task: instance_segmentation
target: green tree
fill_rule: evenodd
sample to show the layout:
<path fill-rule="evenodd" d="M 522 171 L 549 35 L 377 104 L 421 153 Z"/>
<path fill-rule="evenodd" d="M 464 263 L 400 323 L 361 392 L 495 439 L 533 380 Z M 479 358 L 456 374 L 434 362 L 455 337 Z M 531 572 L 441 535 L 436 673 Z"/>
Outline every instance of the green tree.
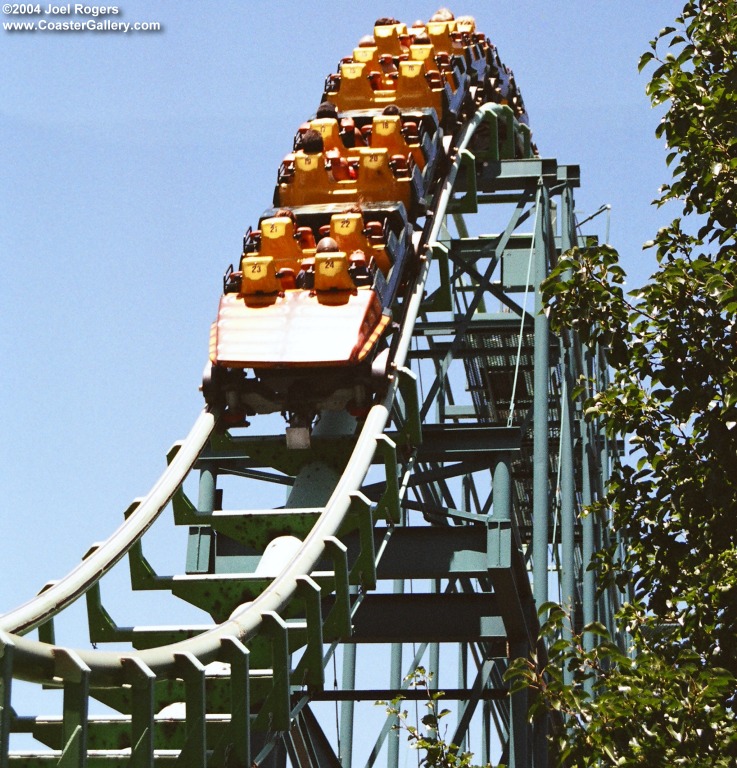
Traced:
<path fill-rule="evenodd" d="M 612 248 L 575 249 L 562 258 L 545 286 L 554 329 L 572 328 L 584 338 L 608 347 L 613 383 L 584 403 L 586 413 L 601 420 L 611 436 L 627 434 L 636 450 L 636 464 L 615 466 L 607 496 L 599 504 L 612 510 L 613 524 L 626 543 L 624 562 L 606 552 L 598 563 L 602 577 L 633 588 L 634 602 L 619 615 L 620 629 L 631 639 L 633 657 L 603 636 L 594 653 L 586 653 L 579 642 L 554 642 L 547 676 L 521 660 L 510 673 L 516 685 L 527 684 L 539 690 L 538 704 L 567 711 L 568 729 L 557 736 L 561 757 L 576 765 L 734 765 L 737 752 L 734 705 L 737 664 L 737 146 L 737 1 L 703 0 L 686 3 L 679 18 L 655 37 L 639 64 L 651 72 L 647 92 L 653 105 L 666 108 L 656 134 L 666 140 L 672 179 L 662 187 L 656 204 L 678 215 L 651 242 L 659 267 L 643 287 L 625 294 L 624 273 Z M 553 639 L 566 619 L 556 610 L 544 630 Z M 565 685 L 557 670 L 563 664 L 574 673 L 574 685 Z"/>
<path fill-rule="evenodd" d="M 594 625 L 587 628 L 600 636 L 594 651 L 584 651 L 581 635 L 574 635 L 572 641 L 560 639 L 561 631 L 568 617 L 558 606 L 548 605 L 549 616 L 543 627 L 544 636 L 550 641 L 549 664 L 544 670 L 537 669 L 534 659 L 515 661 L 508 676 L 512 679 L 512 691 L 524 686 L 537 692 L 534 711 L 553 710 L 565 715 L 565 727 L 551 737 L 557 764 L 569 766 L 637 766 L 650 768 L 682 765 L 691 768 L 727 768 L 736 764 L 737 722 L 731 709 L 731 697 L 734 691 L 734 677 L 726 670 L 704 664 L 703 657 L 691 648 L 668 637 L 668 630 L 633 605 L 626 606 L 619 618 L 631 631 L 636 657 L 624 652 L 607 634 L 602 627 Z M 563 669 L 570 670 L 572 682 L 564 680 Z"/>

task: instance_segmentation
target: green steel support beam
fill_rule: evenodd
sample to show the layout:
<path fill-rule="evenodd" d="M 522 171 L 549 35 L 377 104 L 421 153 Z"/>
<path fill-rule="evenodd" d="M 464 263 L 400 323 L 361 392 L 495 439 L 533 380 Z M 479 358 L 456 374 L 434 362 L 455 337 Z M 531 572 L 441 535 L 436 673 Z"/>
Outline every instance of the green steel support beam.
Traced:
<path fill-rule="evenodd" d="M 463 150 L 460 154 L 462 172 L 465 174 L 464 179 L 464 191 L 462 196 L 453 199 L 448 208 L 448 212 L 456 214 L 469 213 L 478 213 L 476 178 L 476 159 L 473 153 L 467 150 Z"/>
<path fill-rule="evenodd" d="M 561 604 L 570 614 L 570 620 L 564 623 L 563 635 L 568 641 L 572 639 L 577 612 L 577 604 L 575 590 L 575 544 L 574 539 L 575 517 L 575 474 L 572 431 L 572 406 L 569 396 L 568 376 L 564 375 L 561 397 L 560 452 L 560 478 L 561 551 L 560 598 Z M 567 669 L 563 670 L 564 681 L 569 685 L 573 680 L 573 672 Z"/>
<path fill-rule="evenodd" d="M 208 463 L 203 465 L 200 471 L 199 493 L 197 509 L 201 512 L 211 512 L 216 508 L 217 494 L 217 470 L 210 464 Z"/>
<path fill-rule="evenodd" d="M 186 768 L 201 768 L 206 765 L 207 753 L 206 729 L 205 668 L 197 658 L 189 653 L 176 654 L 177 675 L 184 681 L 185 691 L 186 725 L 186 739 L 179 756 L 178 764 Z"/>
<path fill-rule="evenodd" d="M 464 691 L 468 688 L 468 642 L 463 642 L 459 644 L 458 653 L 458 669 L 457 671 L 458 687 Z M 452 740 L 452 743 L 458 744 L 462 751 L 466 751 L 467 745 L 467 728 L 463 727 L 465 709 L 462 705 L 458 710 L 457 715 L 455 735 Z"/>
<path fill-rule="evenodd" d="M 63 749 L 58 768 L 85 768 L 87 759 L 87 743 L 90 669 L 73 650 L 58 648 L 55 653 L 56 674 L 63 682 Z"/>
<path fill-rule="evenodd" d="M 378 452 L 384 457 L 385 471 L 385 490 L 380 503 L 388 521 L 394 524 L 398 524 L 401 518 L 400 499 L 398 476 L 398 469 L 396 443 L 383 433 L 376 438 Z"/>
<path fill-rule="evenodd" d="M 507 191 L 512 191 L 516 192 L 534 190 L 539 180 L 549 188 L 553 188 L 559 180 L 558 175 L 558 165 L 555 159 L 538 157 L 510 161 L 488 162 L 480 174 L 479 183 L 479 189 L 483 192 L 492 193 L 488 195 L 479 194 L 479 203 L 509 202 L 501 193 Z M 578 166 L 569 166 L 574 169 Z"/>
<path fill-rule="evenodd" d="M 452 311 L 452 302 L 448 250 L 446 246 L 441 243 L 437 243 L 433 249 L 433 262 L 436 263 L 439 273 L 439 285 L 423 302 L 423 313 Z"/>
<path fill-rule="evenodd" d="M 530 731 L 527 718 L 528 703 L 526 689 L 514 693 L 510 698 L 510 716 L 509 753 L 510 757 L 509 768 L 525 768 L 528 764 L 527 746 L 530 740 Z M 508 526 L 512 518 L 512 490 L 509 457 L 502 457 L 496 464 L 493 477 L 493 496 L 494 502 L 493 523 L 502 526 Z M 518 626 L 514 632 L 508 632 L 510 658 L 522 657 L 527 658 L 530 651 L 529 628 Z M 500 532 L 506 530 L 511 534 L 511 527 L 501 527 Z"/>
<path fill-rule="evenodd" d="M 396 594 L 371 593 L 365 596 L 359 611 L 354 615 L 354 633 L 349 642 L 362 643 L 425 642 L 456 643 L 464 642 L 471 638 L 478 641 L 487 641 L 492 655 L 505 656 L 507 636 L 499 605 L 498 596 L 487 593 L 446 593 L 438 595 L 424 593 Z"/>
<path fill-rule="evenodd" d="M 500 134 L 498 125 L 499 121 L 499 117 L 492 112 L 486 112 L 482 118 L 483 126 L 482 131 L 486 132 L 488 143 L 486 147 L 476 149 L 475 153 L 478 160 L 483 162 L 498 161 L 500 158 L 499 133 Z M 505 113 L 504 117 L 508 122 L 508 117 Z"/>
<path fill-rule="evenodd" d="M 297 714 L 290 735 L 290 740 L 294 756 L 292 764 L 301 768 L 342 768 L 340 763 L 323 730 L 309 706 L 303 706 Z"/>
<path fill-rule="evenodd" d="M 250 674 L 249 652 L 247 648 L 235 638 L 224 638 L 222 644 L 224 660 L 230 664 L 231 686 L 231 711 L 230 737 L 223 751 L 223 768 L 228 768 L 232 765 L 251 766 L 250 695 Z"/>
<path fill-rule="evenodd" d="M 582 554 L 583 574 L 583 625 L 587 626 L 596 620 L 596 591 L 595 572 L 593 568 L 593 562 L 595 542 L 594 519 L 593 513 L 589 513 L 582 518 L 582 536 L 583 550 Z M 583 508 L 588 508 L 593 501 L 590 462 L 591 449 L 590 444 L 590 426 L 582 417 L 580 421 L 581 427 L 582 501 Z M 595 639 L 593 633 L 585 632 L 583 640 L 585 650 L 589 651 L 593 650 Z M 593 682 L 588 681 L 589 689 Z"/>
<path fill-rule="evenodd" d="M 352 768 L 354 739 L 353 734 L 355 703 L 349 700 L 341 702 L 340 713 L 340 750 L 339 755 L 343 768 Z M 347 690 L 354 690 L 356 683 L 356 671 L 357 647 L 353 644 L 343 644 L 343 653 L 342 689 Z"/>
<path fill-rule="evenodd" d="M 331 610 L 326 617 L 323 629 L 323 637 L 329 641 L 348 638 L 352 632 L 350 594 L 350 585 L 348 568 L 347 549 L 345 545 L 334 537 L 330 537 L 325 540 L 326 551 L 332 559 L 335 583 L 335 602 Z"/>
<path fill-rule="evenodd" d="M 532 741 L 528 718 L 528 694 L 527 689 L 521 689 L 510 696 L 510 723 L 509 746 L 510 757 L 509 768 L 526 768 L 530 765 L 529 750 Z M 526 643 L 522 642 L 510 643 L 510 658 L 528 657 L 530 650 Z"/>
<path fill-rule="evenodd" d="M 154 685 L 156 677 L 152 671 L 136 657 L 131 657 L 123 661 L 131 691 L 131 755 L 130 762 L 131 768 L 153 768 L 154 764 Z"/>
<path fill-rule="evenodd" d="M 407 434 L 411 446 L 420 446 L 422 442 L 422 421 L 420 412 L 417 377 L 410 369 L 402 367 L 397 370 L 397 375 L 399 378 L 399 388 L 405 408 L 405 414 Z"/>
<path fill-rule="evenodd" d="M 303 602 L 305 607 L 305 617 L 307 632 L 307 644 L 303 655 L 295 671 L 295 683 L 305 686 L 310 690 L 321 690 L 324 686 L 323 647 L 321 596 L 321 590 L 318 584 L 308 576 L 298 577 L 298 587 L 297 594 Z"/>
<path fill-rule="evenodd" d="M 360 551 L 351 571 L 351 583 L 361 584 L 365 590 L 376 589 L 376 558 L 373 534 L 373 516 L 370 502 L 361 492 L 354 492 L 350 494 L 351 500 L 351 513 L 357 515 L 360 543 Z"/>
<path fill-rule="evenodd" d="M 55 628 L 54 619 L 50 618 L 44 623 L 39 625 L 37 629 L 39 641 L 52 645 L 56 645 L 55 638 Z M 40 591 L 43 592 L 45 588 Z"/>
<path fill-rule="evenodd" d="M 12 728 L 12 722 L 14 714 L 11 705 L 11 698 L 13 674 L 13 664 L 14 644 L 10 636 L 0 630 L 0 768 L 9 768 L 9 749 L 10 735 Z"/>
<path fill-rule="evenodd" d="M 533 386 L 534 399 L 533 496 L 533 585 L 535 600 L 538 608 L 548 601 L 548 552 L 550 501 L 549 496 L 549 416 L 548 411 L 549 371 L 549 328 L 547 315 L 543 311 L 541 284 L 547 275 L 547 250 L 544 243 L 547 233 L 546 219 L 549 215 L 549 203 L 547 191 L 541 181 L 537 194 L 534 259 L 535 291 L 534 381 Z"/>
<path fill-rule="evenodd" d="M 439 691 L 440 661 L 440 644 L 436 642 L 429 644 L 429 665 L 428 669 L 430 677 L 428 686 L 431 691 Z M 440 579 L 433 579 L 431 590 L 432 595 L 441 593 L 441 583 Z"/>
<path fill-rule="evenodd" d="M 279 615 L 272 611 L 263 615 L 264 628 L 271 640 L 272 654 L 272 689 L 267 702 L 257 718 L 256 727 L 259 731 L 273 732 L 287 732 L 290 727 L 290 667 L 288 641 L 288 626 Z"/>
<path fill-rule="evenodd" d="M 470 691 L 464 681 L 464 688 L 467 692 L 467 698 L 459 709 L 459 717 L 456 729 L 450 743 L 457 744 L 466 750 L 468 731 L 477 706 L 482 699 L 484 689 L 488 686 L 490 676 L 495 664 L 493 660 L 485 659 L 478 670 L 473 684 Z"/>
<path fill-rule="evenodd" d="M 392 643 L 391 648 L 389 684 L 390 688 L 397 690 L 401 687 L 402 679 L 402 643 Z M 399 720 L 398 716 L 389 716 L 392 723 L 392 729 L 388 735 L 388 745 L 387 768 L 398 768 L 399 760 L 400 732 L 398 726 Z M 400 595 L 404 593 L 404 579 L 395 579 L 393 582 L 393 594 Z"/>

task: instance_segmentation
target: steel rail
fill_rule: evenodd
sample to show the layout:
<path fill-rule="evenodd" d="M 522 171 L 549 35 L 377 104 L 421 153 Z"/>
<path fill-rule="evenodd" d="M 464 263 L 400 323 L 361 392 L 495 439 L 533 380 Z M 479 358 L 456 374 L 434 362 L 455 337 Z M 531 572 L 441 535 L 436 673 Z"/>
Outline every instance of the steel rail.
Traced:
<path fill-rule="evenodd" d="M 185 653 L 191 654 L 204 664 L 217 660 L 224 638 L 234 637 L 244 643 L 257 635 L 265 614 L 281 613 L 297 591 L 297 579 L 314 571 L 325 552 L 325 542 L 336 535 L 350 507 L 352 494 L 359 490 L 370 467 L 376 447 L 376 439 L 385 431 L 398 386 L 398 377 L 393 375 L 384 400 L 371 408 L 345 470 L 325 508 L 294 557 L 288 562 L 278 577 L 254 600 L 237 608 L 227 621 L 193 638 L 156 648 L 127 652 L 118 652 L 78 649 L 73 651 L 90 670 L 90 686 L 95 687 L 115 687 L 126 682 L 126 660 L 134 658 L 158 676 L 176 675 L 176 657 Z M 432 253 L 452 195 L 462 160 L 462 153 L 467 147 L 474 132 L 488 113 L 501 114 L 502 108 L 495 104 L 483 104 L 461 129 L 458 142 L 452 149 L 452 163 L 440 186 L 430 213 L 431 226 L 420 244 L 421 266 L 408 302 L 393 363 L 395 372 L 404 367 L 423 298 L 424 287 L 429 271 Z M 68 649 L 19 636 L 9 636 L 14 648 L 14 676 L 39 683 L 56 677 L 58 655 L 66 655 Z M 80 596 L 91 584 L 78 574 L 99 571 L 98 578 L 115 563 L 98 566 L 113 549 L 116 563 L 135 541 L 124 523 L 109 540 L 59 584 L 60 589 L 74 575 L 74 595 L 65 604 Z M 157 506 L 165 489 L 168 497 L 157 510 L 157 515 L 179 485 L 171 489 L 172 476 L 186 460 L 191 468 L 214 425 L 214 416 L 206 411 L 200 418 L 185 442 L 189 449 L 186 457 L 180 452 L 145 501 L 155 495 Z M 44 616 L 51 615 L 56 604 L 54 597 L 47 597 L 53 587 L 26 605 L 35 606 L 38 599 L 45 601 Z M 137 539 L 154 520 L 135 514 L 128 519 L 138 518 L 135 529 Z M 0 631 L 11 622 L 6 618 L 25 616 L 24 606 L 1 618 Z M 110 543 L 124 534 L 127 549 Z"/>
<path fill-rule="evenodd" d="M 85 592 L 120 560 L 150 527 L 165 507 L 191 469 L 207 442 L 216 423 L 218 414 L 205 408 L 198 418 L 172 461 L 136 509 L 119 527 L 114 533 L 76 566 L 65 576 L 25 603 L 10 611 L 0 615 L 0 632 L 22 634 L 37 627 L 81 597 Z"/>

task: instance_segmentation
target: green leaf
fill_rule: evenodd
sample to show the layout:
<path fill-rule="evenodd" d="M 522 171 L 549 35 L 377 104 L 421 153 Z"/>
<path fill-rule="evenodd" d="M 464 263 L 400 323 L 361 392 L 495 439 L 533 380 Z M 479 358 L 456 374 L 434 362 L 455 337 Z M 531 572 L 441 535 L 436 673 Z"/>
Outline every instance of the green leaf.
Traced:
<path fill-rule="evenodd" d="M 655 53 L 649 51 L 642 54 L 639 60 L 638 71 L 642 71 L 647 64 L 655 58 Z"/>

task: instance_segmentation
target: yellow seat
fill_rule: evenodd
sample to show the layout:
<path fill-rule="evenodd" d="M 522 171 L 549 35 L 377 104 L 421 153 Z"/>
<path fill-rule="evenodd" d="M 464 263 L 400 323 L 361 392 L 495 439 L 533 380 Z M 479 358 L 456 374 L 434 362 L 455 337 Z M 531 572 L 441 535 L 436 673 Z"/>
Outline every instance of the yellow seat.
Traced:
<path fill-rule="evenodd" d="M 394 180 L 389 163 L 389 153 L 387 149 L 383 148 L 362 148 L 360 152 L 358 175 L 359 182 L 361 189 L 367 191 L 382 184 L 389 184 Z M 388 197 L 384 199 L 392 199 L 394 198 Z"/>
<path fill-rule="evenodd" d="M 437 52 L 451 54 L 455 51 L 451 32 L 455 31 L 455 22 L 439 21 L 441 22 L 429 22 L 426 26 L 428 36 Z"/>
<path fill-rule="evenodd" d="M 307 154 L 300 150 L 294 154 L 294 171 L 291 181 L 279 184 L 279 205 L 290 207 L 324 201 L 330 196 L 331 182 L 326 169 L 323 154 Z"/>
<path fill-rule="evenodd" d="M 401 42 L 400 37 L 407 37 L 407 28 L 405 24 L 399 23 L 397 24 L 374 26 L 374 38 L 376 42 L 376 46 L 382 54 L 388 53 L 397 56 L 405 52 Z"/>
<path fill-rule="evenodd" d="M 261 242 L 259 250 L 259 256 L 273 257 L 276 271 L 286 267 L 299 271 L 299 264 L 303 256 L 302 250 L 294 236 L 294 226 L 292 221 L 288 216 L 263 219 L 261 223 Z"/>
<path fill-rule="evenodd" d="M 438 69 L 435 59 L 435 47 L 431 44 L 412 44 L 410 47 L 410 60 L 417 61 L 421 61 L 424 63 L 426 71 L 429 69 Z"/>
<path fill-rule="evenodd" d="M 318 292 L 322 291 L 343 290 L 354 290 L 355 286 L 349 272 L 349 262 L 346 252 L 334 252 L 316 253 L 315 259 L 314 289 Z"/>
<path fill-rule="evenodd" d="M 394 85 L 394 78 L 391 78 L 392 87 L 386 87 L 386 79 L 381 70 L 373 70 L 367 64 L 354 62 L 342 62 L 340 68 L 340 83 L 338 87 L 333 84 L 329 85 L 326 96 L 327 100 L 336 105 L 341 112 L 358 109 L 367 109 L 378 108 L 395 103 L 401 107 L 397 91 Z M 404 106 L 411 107 L 421 107 L 428 106 L 427 99 L 423 101 L 413 94 Z M 399 78 L 404 64 L 414 64 L 421 76 L 423 64 L 416 62 L 399 61 Z M 439 113 L 442 100 L 430 93 L 431 104 Z M 372 85 L 369 79 L 370 74 L 374 79 L 376 90 Z"/>
<path fill-rule="evenodd" d="M 271 256 L 260 256 L 248 255 L 243 257 L 241 264 L 242 279 L 241 294 L 248 295 L 277 293 L 280 289 L 280 284 L 276 274 L 275 259 Z"/>
<path fill-rule="evenodd" d="M 337 120 L 333 118 L 318 118 L 310 121 L 310 128 L 318 132 L 322 136 L 324 149 L 326 150 L 336 149 L 342 153 L 345 149 L 339 135 L 339 125 Z"/>
<path fill-rule="evenodd" d="M 385 147 L 390 150 L 390 154 L 402 153 L 407 154 L 408 152 L 405 140 L 401 133 L 401 119 L 399 115 L 375 115 L 372 120 L 372 147 Z"/>
<path fill-rule="evenodd" d="M 425 77 L 424 64 L 421 62 L 408 60 L 399 62 L 399 76 L 397 81 L 396 102 L 400 109 L 431 107 L 435 109 L 438 115 L 442 115 L 443 87 L 432 88 Z"/>
<path fill-rule="evenodd" d="M 385 148 L 361 148 L 358 169 L 358 187 L 364 200 L 368 202 L 393 201 L 399 201 L 409 208 L 412 189 L 409 177 L 402 179 L 397 178 L 391 168 L 389 151 Z"/>
<path fill-rule="evenodd" d="M 368 79 L 369 70 L 366 64 L 353 62 L 343 62 L 340 67 L 340 85 L 338 91 L 330 94 L 330 99 L 338 108 L 340 112 L 352 109 L 369 108 L 373 105 L 374 92 Z"/>
<path fill-rule="evenodd" d="M 367 46 L 354 48 L 353 55 L 353 62 L 366 64 L 369 70 L 380 70 L 380 63 L 378 53 L 378 48 L 375 46 Z"/>
<path fill-rule="evenodd" d="M 425 159 L 418 143 L 412 148 L 407 142 L 402 132 L 402 125 L 400 115 L 376 115 L 372 121 L 372 133 L 371 146 L 378 148 L 384 147 L 389 150 L 390 155 L 412 156 L 420 169 L 423 170 L 425 166 Z"/>
<path fill-rule="evenodd" d="M 453 71 L 452 60 L 450 55 L 444 52 L 439 55 L 436 52 L 435 47 L 431 44 L 413 44 L 410 48 L 410 60 L 423 62 L 424 70 L 430 82 L 440 83 L 442 80 L 441 72 L 448 74 Z"/>
<path fill-rule="evenodd" d="M 363 214 L 356 212 L 335 214 L 331 217 L 330 226 L 330 235 L 337 243 L 340 250 L 351 255 L 355 250 L 360 250 L 369 257 L 373 257 L 381 272 L 386 276 L 391 265 L 384 244 L 374 245 L 368 238 L 364 232 L 364 225 Z"/>
<path fill-rule="evenodd" d="M 461 16 L 456 19 L 456 31 L 470 36 L 475 35 L 476 31 L 476 27 L 475 18 L 471 16 Z"/>
<path fill-rule="evenodd" d="M 348 212 L 340 214 L 331 215 L 329 235 L 337 242 L 340 250 L 350 253 L 358 249 L 370 254 L 370 244 L 363 231 L 364 227 L 363 216 L 360 212 Z"/>

